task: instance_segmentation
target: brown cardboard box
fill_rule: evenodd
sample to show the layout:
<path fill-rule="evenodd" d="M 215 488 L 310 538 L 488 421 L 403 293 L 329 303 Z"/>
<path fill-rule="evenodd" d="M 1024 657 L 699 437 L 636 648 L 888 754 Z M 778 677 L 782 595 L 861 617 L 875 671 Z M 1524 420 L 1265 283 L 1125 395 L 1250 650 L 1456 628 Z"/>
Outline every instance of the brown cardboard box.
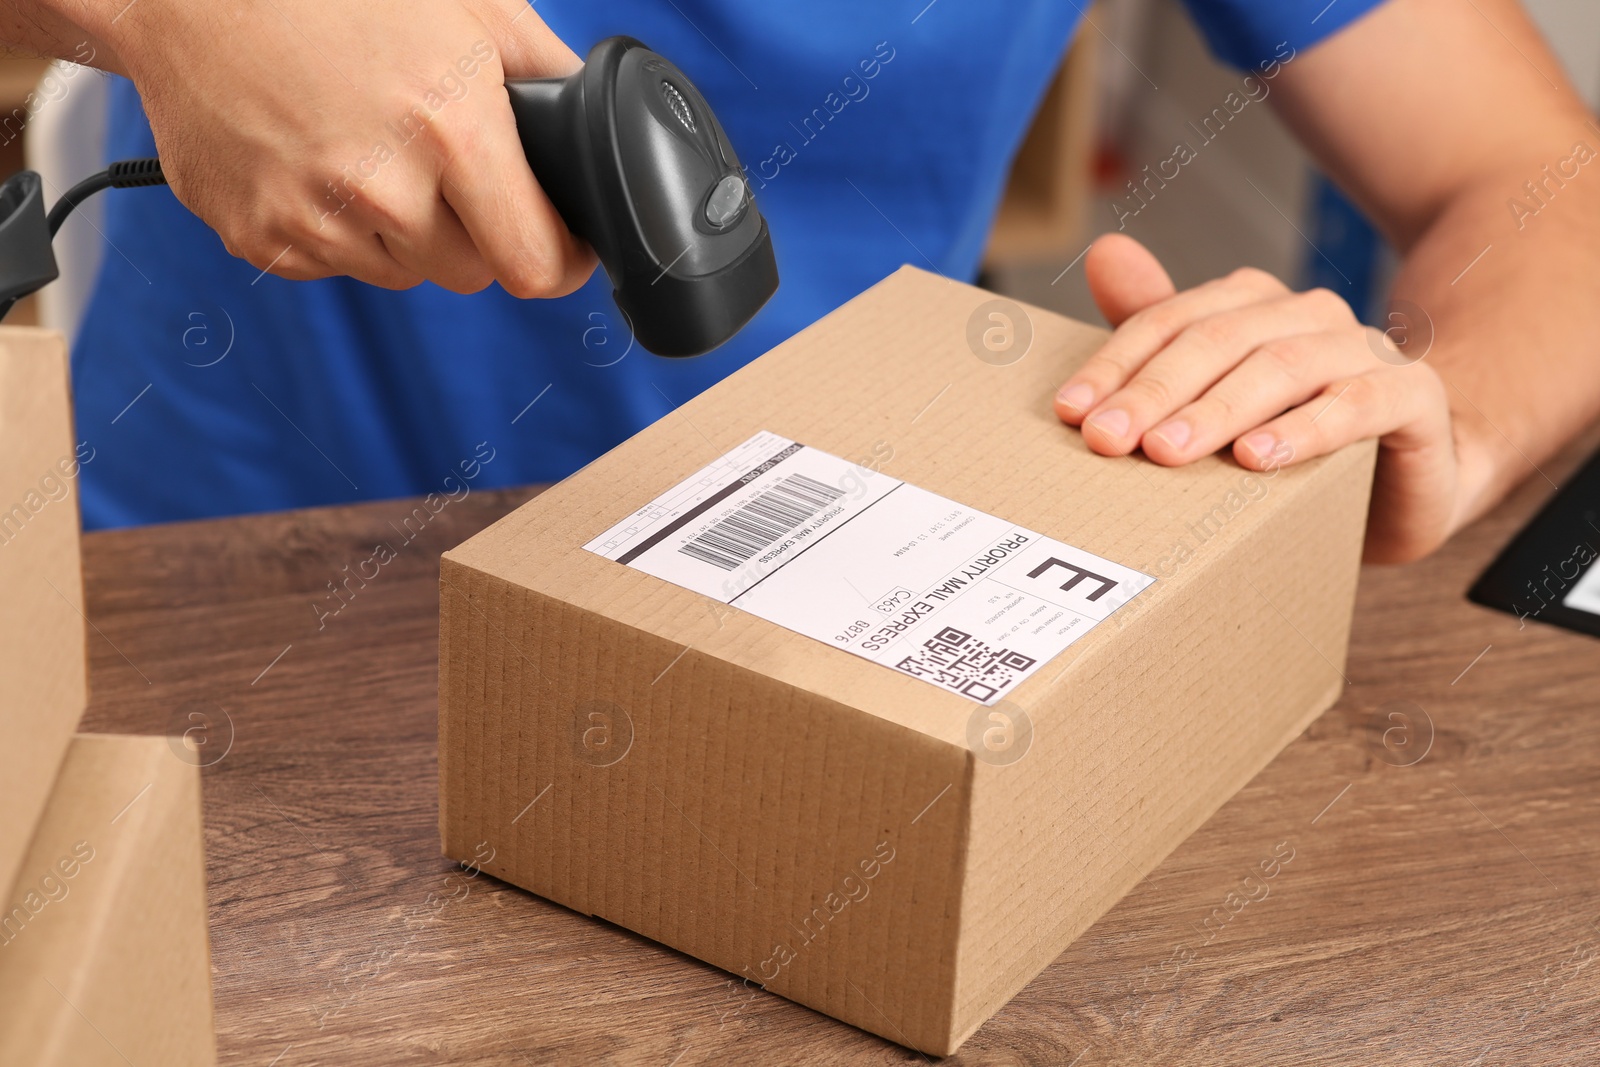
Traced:
<path fill-rule="evenodd" d="M 35 328 L 0 328 L 0 584 L 8 603 L 0 615 L 0 813 L 0 894 L 9 891 L 64 752 L 86 703 L 85 623 L 79 557 L 79 521 L 76 480 L 81 460 L 73 435 L 67 357 L 61 335 Z"/>
<path fill-rule="evenodd" d="M 85 627 L 79 541 L 78 476 L 94 449 L 74 438 L 66 348 L 59 334 L 33 328 L 0 328 L 0 583 L 8 604 L 0 616 L 0 906 L 0 1065 L 207 1064 L 214 1062 L 198 766 L 165 739 L 72 735 L 87 701 Z"/>
<path fill-rule="evenodd" d="M 91 1065 L 158 1064 L 185 1067 L 215 1063 L 207 937 L 207 915 L 198 767 L 175 755 L 166 738 L 77 735 L 72 742 L 0 924 L 0 1063 L 69 1067 Z"/>
<path fill-rule="evenodd" d="M 1220 456 L 1179 469 L 1095 456 L 1051 414 L 1051 394 L 1068 371 L 1101 344 L 1103 332 L 907 267 L 451 552 L 441 561 L 441 822 L 445 853 L 582 912 L 604 917 L 881 1036 L 937 1055 L 951 1052 L 1261 768 L 1339 694 L 1374 452 L 1370 444 L 1262 475 Z M 915 589 L 898 587 L 931 568 L 946 576 Z"/>

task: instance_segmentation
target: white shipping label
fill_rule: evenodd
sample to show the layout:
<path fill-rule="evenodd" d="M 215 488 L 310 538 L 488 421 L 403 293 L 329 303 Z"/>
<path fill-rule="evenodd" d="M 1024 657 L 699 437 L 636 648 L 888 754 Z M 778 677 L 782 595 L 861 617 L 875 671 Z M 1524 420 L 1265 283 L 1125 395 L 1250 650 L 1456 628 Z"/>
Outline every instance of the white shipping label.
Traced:
<path fill-rule="evenodd" d="M 762 432 L 586 544 L 585 549 L 984 704 L 992 704 L 1155 581 L 1152 577 L 972 508 L 769 432 Z"/>

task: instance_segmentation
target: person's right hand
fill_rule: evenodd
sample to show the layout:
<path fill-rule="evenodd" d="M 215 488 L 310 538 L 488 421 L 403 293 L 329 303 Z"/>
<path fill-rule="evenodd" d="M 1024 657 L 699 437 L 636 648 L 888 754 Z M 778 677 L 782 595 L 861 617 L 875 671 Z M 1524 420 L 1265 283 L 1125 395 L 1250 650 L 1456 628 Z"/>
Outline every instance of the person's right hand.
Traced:
<path fill-rule="evenodd" d="M 536 181 L 523 155 L 504 83 L 505 78 L 565 75 L 581 64 L 523 0 L 271 0 L 261 3 L 238 0 L 110 0 L 105 16 L 86 28 L 109 42 L 142 96 L 167 177 L 177 197 L 220 235 L 230 253 L 265 271 L 297 280 L 346 275 L 387 288 L 407 288 L 427 279 L 455 292 L 476 292 L 495 280 L 517 297 L 559 297 L 581 286 L 596 264 L 592 250 L 570 233 Z"/>

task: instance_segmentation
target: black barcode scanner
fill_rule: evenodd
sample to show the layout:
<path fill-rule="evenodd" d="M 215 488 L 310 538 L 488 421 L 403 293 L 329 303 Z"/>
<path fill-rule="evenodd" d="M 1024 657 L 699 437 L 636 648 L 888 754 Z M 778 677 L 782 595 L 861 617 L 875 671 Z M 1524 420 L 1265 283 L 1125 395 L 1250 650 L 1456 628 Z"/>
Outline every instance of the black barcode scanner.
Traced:
<path fill-rule="evenodd" d="M 732 146 L 704 98 L 680 70 L 633 38 L 617 36 L 596 44 L 583 68 L 566 78 L 509 81 L 507 85 L 526 156 L 541 184 L 570 229 L 593 245 L 614 287 L 614 296 L 642 346 L 662 356 L 690 356 L 715 348 L 736 334 L 775 292 L 779 279 L 768 229 L 751 196 Z"/>
<path fill-rule="evenodd" d="M 636 40 L 618 36 L 597 43 L 583 68 L 566 78 L 513 80 L 507 86 L 524 152 L 540 184 L 572 232 L 591 243 L 613 284 L 614 296 L 639 344 L 662 356 L 694 356 L 721 345 L 739 331 L 775 292 L 779 280 L 768 228 L 750 194 L 735 153 L 706 101 L 680 70 Z M 38 176 L 25 170 L 0 186 L 0 319 L 16 300 L 55 279 L 57 272 L 49 241 L 76 205 L 100 189 L 163 183 L 158 160 L 125 160 L 73 187 L 53 205 L 46 221 Z"/>

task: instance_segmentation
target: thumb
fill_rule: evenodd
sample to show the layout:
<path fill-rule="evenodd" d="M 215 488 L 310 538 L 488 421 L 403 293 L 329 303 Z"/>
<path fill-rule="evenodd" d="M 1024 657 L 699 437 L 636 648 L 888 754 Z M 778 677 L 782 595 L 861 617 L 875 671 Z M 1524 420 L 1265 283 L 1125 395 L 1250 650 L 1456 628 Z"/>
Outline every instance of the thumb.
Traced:
<path fill-rule="evenodd" d="M 1085 265 L 1086 276 L 1092 296 L 1101 312 L 1114 329 L 1139 310 L 1174 296 L 1176 289 L 1170 277 L 1155 256 L 1136 240 L 1121 233 L 1111 233 L 1096 240 L 1087 254 Z"/>
<path fill-rule="evenodd" d="M 484 0 L 477 5 L 479 15 L 491 31 L 504 73 L 507 78 L 524 78 L 566 76 L 581 67 L 583 61 L 541 19 L 526 0 Z"/>

